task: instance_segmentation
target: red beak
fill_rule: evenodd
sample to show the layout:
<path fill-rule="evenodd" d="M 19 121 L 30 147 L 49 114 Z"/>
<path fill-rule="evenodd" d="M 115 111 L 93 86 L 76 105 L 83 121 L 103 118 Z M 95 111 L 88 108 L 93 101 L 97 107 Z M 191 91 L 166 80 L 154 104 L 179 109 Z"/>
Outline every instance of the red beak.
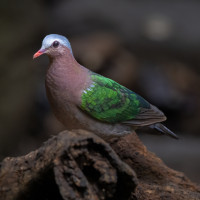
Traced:
<path fill-rule="evenodd" d="M 37 51 L 33 56 L 33 60 L 34 59 L 38 57 L 43 54 L 44 54 L 45 50 L 41 50 Z"/>

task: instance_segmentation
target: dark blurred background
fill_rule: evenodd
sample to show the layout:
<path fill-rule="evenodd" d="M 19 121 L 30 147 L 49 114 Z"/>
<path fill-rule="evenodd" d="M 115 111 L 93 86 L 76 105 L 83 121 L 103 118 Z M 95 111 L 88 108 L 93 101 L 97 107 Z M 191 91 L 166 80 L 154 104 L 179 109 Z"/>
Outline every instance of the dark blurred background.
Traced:
<path fill-rule="evenodd" d="M 71 42 L 74 54 L 78 61 L 85 66 L 96 72 L 111 78 L 133 90 L 141 95 L 164 111 L 168 118 L 165 124 L 180 136 L 180 140 L 176 141 L 170 138 L 144 134 L 138 135 L 148 148 L 162 158 L 167 165 L 175 169 L 183 172 L 194 181 L 200 183 L 200 57 L 200 2 L 195 0 L 188 1 L 184 0 L 164 1 L 150 0 L 146 1 L 142 0 L 133 1 L 127 0 L 65 0 L 38 0 L 20 1 L 1 0 L 0 5 L 0 45 L 0 131 L 0 157 L 1 161 L 5 156 L 15 156 L 22 155 L 37 148 L 52 135 L 64 129 L 51 112 L 45 95 L 44 80 L 49 58 L 43 56 L 33 61 L 31 56 L 38 50 L 45 35 L 52 33 L 57 33 L 67 36 Z"/>

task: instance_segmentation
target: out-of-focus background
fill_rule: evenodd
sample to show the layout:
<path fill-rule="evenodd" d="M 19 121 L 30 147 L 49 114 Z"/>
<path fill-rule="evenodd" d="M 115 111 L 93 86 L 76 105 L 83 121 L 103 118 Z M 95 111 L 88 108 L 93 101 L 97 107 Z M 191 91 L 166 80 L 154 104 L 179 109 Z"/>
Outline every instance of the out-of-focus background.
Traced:
<path fill-rule="evenodd" d="M 98 73 L 111 78 L 133 90 L 141 95 L 164 111 L 168 118 L 165 124 L 180 136 L 180 140 L 174 140 L 165 136 L 159 136 L 144 134 L 138 134 L 149 150 L 161 157 L 168 166 L 183 172 L 194 181 L 200 183 L 200 58 L 200 2 L 193 0 L 172 1 L 140 0 L 131 1 L 127 0 L 66 0 L 48 0 L 11 1 L 1 0 L 0 5 L 0 45 L 0 150 L 0 161 L 6 156 L 15 156 L 22 155 L 37 148 L 52 135 L 57 133 L 64 128 L 55 118 L 51 112 L 45 94 L 44 83 L 45 73 L 48 63 L 48 58 L 43 56 L 33 61 L 31 56 L 38 50 L 45 35 L 52 33 L 57 33 L 67 36 L 71 42 L 74 54 L 77 59 L 81 64 Z"/>

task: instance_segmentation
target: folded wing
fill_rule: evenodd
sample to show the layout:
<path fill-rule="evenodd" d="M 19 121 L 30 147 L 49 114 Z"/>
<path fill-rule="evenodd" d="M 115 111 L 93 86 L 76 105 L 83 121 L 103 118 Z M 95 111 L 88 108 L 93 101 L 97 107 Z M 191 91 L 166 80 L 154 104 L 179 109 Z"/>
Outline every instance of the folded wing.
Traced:
<path fill-rule="evenodd" d="M 123 123 L 132 126 L 144 126 L 149 125 L 166 120 L 165 116 L 159 109 L 154 106 L 150 104 L 144 99 L 142 97 L 123 86 L 112 80 L 104 77 L 97 74 L 92 74 L 90 79 L 94 82 L 90 86 L 83 91 L 81 98 L 82 102 L 79 106 L 80 108 L 92 117 L 98 120 L 109 123 Z"/>

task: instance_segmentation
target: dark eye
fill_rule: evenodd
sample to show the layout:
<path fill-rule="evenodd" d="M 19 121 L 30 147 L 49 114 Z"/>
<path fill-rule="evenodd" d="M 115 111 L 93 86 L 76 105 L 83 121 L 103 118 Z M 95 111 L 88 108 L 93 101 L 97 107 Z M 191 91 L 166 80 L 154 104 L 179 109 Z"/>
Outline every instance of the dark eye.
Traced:
<path fill-rule="evenodd" d="M 59 42 L 58 41 L 54 41 L 53 43 L 53 47 L 56 48 L 59 46 Z"/>

